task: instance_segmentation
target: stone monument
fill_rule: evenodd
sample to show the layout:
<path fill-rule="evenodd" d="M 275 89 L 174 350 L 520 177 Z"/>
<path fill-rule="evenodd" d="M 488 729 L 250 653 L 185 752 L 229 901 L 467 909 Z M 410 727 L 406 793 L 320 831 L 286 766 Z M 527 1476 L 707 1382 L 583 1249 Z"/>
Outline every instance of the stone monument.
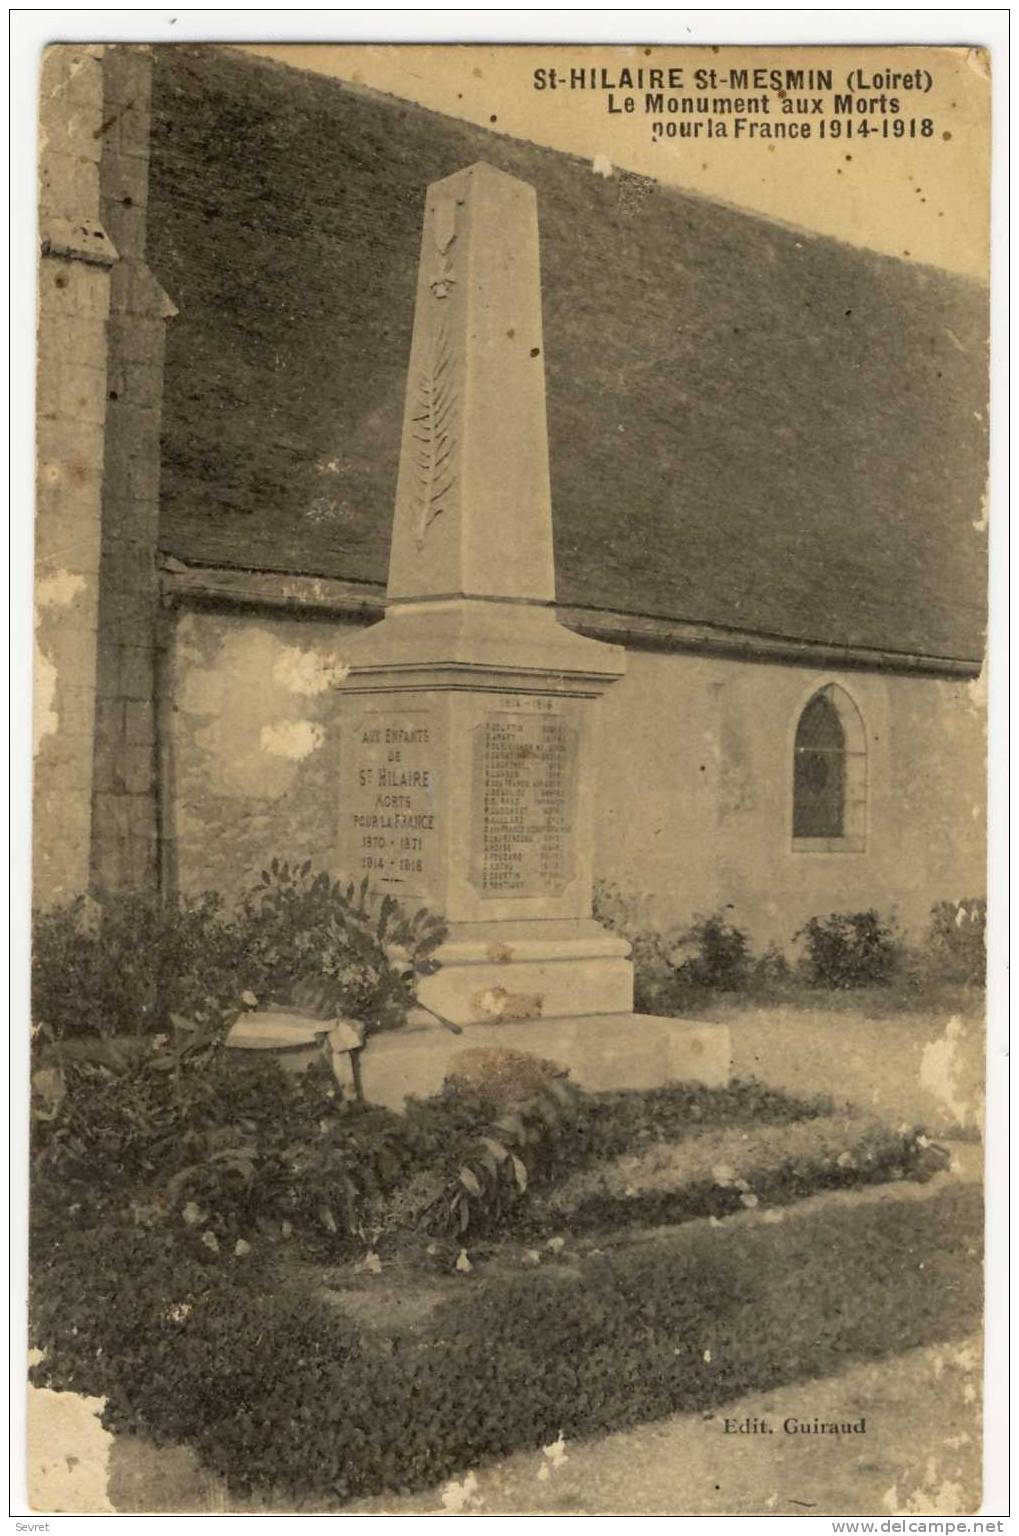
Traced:
<path fill-rule="evenodd" d="M 718 1082 L 729 1076 L 728 1039 L 717 1027 L 633 1016 L 633 980 L 628 944 L 592 918 L 592 870 L 600 697 L 625 671 L 624 649 L 581 637 L 556 621 L 536 200 L 531 186 L 480 162 L 428 188 L 406 397 L 385 617 L 345 648 L 349 671 L 341 684 L 337 871 L 392 894 L 406 907 L 428 906 L 450 924 L 438 971 L 418 984 L 422 1009 L 406 1030 L 374 1039 L 364 1061 L 367 1096 L 391 1103 L 438 1088 L 450 1058 L 467 1045 L 489 1044 L 533 1051 L 568 1065 L 575 1079 L 591 1087 L 640 1087 L 679 1078 Z M 461 1026 L 455 1035 L 434 1016 Z"/>

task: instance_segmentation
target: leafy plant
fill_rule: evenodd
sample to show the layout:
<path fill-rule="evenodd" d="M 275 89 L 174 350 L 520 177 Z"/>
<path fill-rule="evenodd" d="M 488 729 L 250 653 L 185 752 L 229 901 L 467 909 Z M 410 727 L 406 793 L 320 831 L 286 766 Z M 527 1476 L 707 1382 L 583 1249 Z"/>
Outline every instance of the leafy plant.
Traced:
<path fill-rule="evenodd" d="M 521 1103 L 500 1106 L 483 1133 L 477 1133 L 468 1144 L 455 1174 L 423 1218 L 431 1230 L 463 1237 L 469 1232 L 489 1231 L 505 1221 L 527 1191 L 530 1178 L 528 1161 L 549 1161 L 567 1112 L 580 1104 L 579 1091 L 564 1079 L 556 1079 Z"/>
<path fill-rule="evenodd" d="M 813 983 L 822 987 L 849 988 L 884 983 L 893 975 L 900 956 L 900 950 L 893 925 L 881 917 L 875 909 L 852 913 L 832 913 L 825 917 L 812 917 L 793 937 L 805 941 L 808 972 Z"/>
<path fill-rule="evenodd" d="M 72 1220 L 109 1220 L 180 1231 L 193 1227 L 225 1249 L 239 1240 L 265 1248 L 291 1236 L 307 1253 L 337 1256 L 361 1249 L 386 1200 L 422 1166 L 449 1165 L 448 1128 L 344 1100 L 326 1060 L 300 1075 L 286 1074 L 272 1058 L 227 1050 L 218 1033 L 208 1030 L 166 1041 L 145 1041 L 143 1052 L 114 1052 L 101 1040 L 85 1055 L 65 1041 L 42 1057 L 61 1078 L 61 1090 L 33 1131 L 33 1212 L 58 1230 Z"/>
<path fill-rule="evenodd" d="M 247 985 L 260 999 L 300 1004 L 304 1010 L 325 1017 L 343 1014 L 364 1021 L 368 1033 L 401 1026 L 414 1003 L 416 979 L 439 969 L 435 954 L 448 932 L 444 920 L 423 908 L 410 915 L 403 912 L 395 898 L 387 894 L 378 899 L 370 892 L 367 877 L 358 886 L 332 878 L 325 871 L 312 874 L 310 859 L 298 867 L 274 859 L 242 903 L 236 922 L 245 947 Z"/>
<path fill-rule="evenodd" d="M 100 901 L 83 897 L 34 915 L 32 962 L 32 1008 L 34 1020 L 55 1036 L 136 1036 L 164 1031 L 173 1012 L 202 1019 L 236 1003 L 244 988 L 243 947 L 227 919 L 221 899 L 213 893 L 162 904 L 152 894 L 115 894 Z"/>

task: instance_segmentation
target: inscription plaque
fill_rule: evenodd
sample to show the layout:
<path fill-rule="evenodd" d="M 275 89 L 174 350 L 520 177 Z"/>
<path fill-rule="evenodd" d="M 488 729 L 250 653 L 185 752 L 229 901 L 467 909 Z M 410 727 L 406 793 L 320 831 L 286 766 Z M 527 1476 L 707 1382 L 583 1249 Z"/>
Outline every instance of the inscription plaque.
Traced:
<path fill-rule="evenodd" d="M 341 841 L 346 873 L 359 879 L 367 875 L 372 885 L 396 895 L 425 895 L 434 869 L 438 842 L 436 787 L 436 740 L 432 719 L 427 711 L 397 711 L 362 713 L 344 725 L 341 749 L 342 767 Z"/>
<path fill-rule="evenodd" d="M 528 714 L 505 712 L 490 713 L 474 735 L 470 879 L 481 895 L 517 897 L 559 895 L 573 877 L 577 758 L 577 730 L 559 714 Z"/>

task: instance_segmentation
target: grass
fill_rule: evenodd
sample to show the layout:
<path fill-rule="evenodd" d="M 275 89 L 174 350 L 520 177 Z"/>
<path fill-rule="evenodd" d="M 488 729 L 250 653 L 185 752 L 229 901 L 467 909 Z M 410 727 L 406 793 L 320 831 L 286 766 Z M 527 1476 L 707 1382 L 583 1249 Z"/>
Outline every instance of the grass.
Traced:
<path fill-rule="evenodd" d="M 884 985 L 839 989 L 813 986 L 795 977 L 785 981 L 752 981 L 739 990 L 704 988 L 673 989 L 667 1005 L 656 1006 L 654 1010 L 666 1016 L 724 1020 L 738 1013 L 782 1008 L 795 1012 L 820 1012 L 872 1017 L 915 1014 L 923 1016 L 961 1014 L 967 1017 L 982 1017 L 986 1008 L 984 988 L 965 983 L 904 975 Z"/>

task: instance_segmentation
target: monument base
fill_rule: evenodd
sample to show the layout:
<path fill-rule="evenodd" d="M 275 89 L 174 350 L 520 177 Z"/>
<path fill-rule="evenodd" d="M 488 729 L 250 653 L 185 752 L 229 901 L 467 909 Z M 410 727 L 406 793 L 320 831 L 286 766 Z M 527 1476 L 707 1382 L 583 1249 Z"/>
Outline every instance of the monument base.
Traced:
<path fill-rule="evenodd" d="M 417 981 L 417 997 L 425 1007 L 460 1025 L 504 1023 L 609 1013 L 630 1014 L 633 1006 L 633 967 L 629 959 L 630 945 L 592 919 L 536 920 L 455 923 L 437 954 L 440 970 Z"/>
<path fill-rule="evenodd" d="M 522 1051 L 555 1061 L 570 1069 L 570 1080 L 588 1091 L 646 1090 L 681 1082 L 723 1087 L 731 1077 L 730 1031 L 724 1025 L 630 1013 L 466 1025 L 458 1035 L 437 1025 L 411 1023 L 403 1029 L 375 1036 L 361 1057 L 364 1095 L 369 1102 L 401 1112 L 406 1096 L 425 1098 L 439 1093 L 453 1059 L 465 1050 L 481 1047 Z"/>

